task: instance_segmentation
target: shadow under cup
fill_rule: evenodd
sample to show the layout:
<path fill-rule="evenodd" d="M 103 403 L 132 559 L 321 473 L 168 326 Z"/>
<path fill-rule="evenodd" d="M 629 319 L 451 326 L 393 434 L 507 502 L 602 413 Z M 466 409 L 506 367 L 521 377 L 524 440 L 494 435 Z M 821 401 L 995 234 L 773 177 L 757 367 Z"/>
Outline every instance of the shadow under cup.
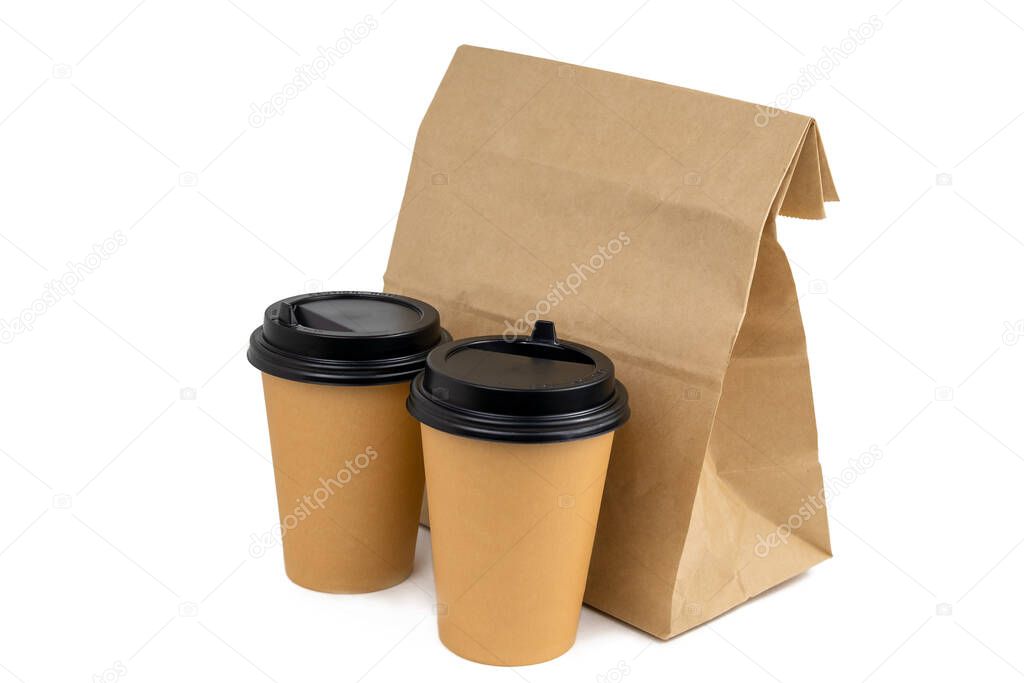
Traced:
<path fill-rule="evenodd" d="M 514 666 L 544 662 L 565 653 L 575 640 L 614 431 L 629 418 L 626 390 L 615 378 L 611 360 L 591 348 L 556 340 L 552 324 L 539 320 L 532 337 L 507 341 L 495 336 L 444 343 L 428 356 L 426 370 L 413 381 L 408 410 L 421 421 L 437 599 L 439 637 L 446 646 L 461 657 L 488 664 Z"/>
<path fill-rule="evenodd" d="M 403 581 L 412 572 L 424 480 L 418 423 L 404 410 L 410 379 L 423 367 L 428 350 L 450 337 L 440 328 L 438 312 L 423 302 L 393 295 L 353 292 L 334 292 L 292 297 L 268 307 L 263 325 L 252 333 L 248 358 L 262 373 L 280 517 L 279 533 L 288 577 L 298 585 L 323 592 L 360 593 L 384 589 Z"/>

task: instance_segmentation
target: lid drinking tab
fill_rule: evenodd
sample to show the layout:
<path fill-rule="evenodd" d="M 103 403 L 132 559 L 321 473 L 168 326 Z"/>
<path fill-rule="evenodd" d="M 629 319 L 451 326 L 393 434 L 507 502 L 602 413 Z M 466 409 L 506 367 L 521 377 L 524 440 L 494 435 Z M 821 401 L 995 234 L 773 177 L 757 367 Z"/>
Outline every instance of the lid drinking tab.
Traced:
<path fill-rule="evenodd" d="M 535 324 L 534 329 L 531 335 L 531 340 L 535 342 L 548 342 L 555 343 L 557 340 L 555 330 L 555 326 L 552 321 L 538 320 Z"/>

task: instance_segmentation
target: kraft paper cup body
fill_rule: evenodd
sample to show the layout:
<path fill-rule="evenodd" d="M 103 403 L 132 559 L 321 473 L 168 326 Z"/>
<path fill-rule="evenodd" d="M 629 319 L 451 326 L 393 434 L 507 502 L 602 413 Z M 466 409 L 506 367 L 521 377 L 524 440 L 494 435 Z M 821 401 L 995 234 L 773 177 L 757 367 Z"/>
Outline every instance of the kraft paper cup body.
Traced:
<path fill-rule="evenodd" d="M 280 533 L 287 576 L 296 584 L 318 591 L 337 593 L 359 593 L 380 590 L 402 582 L 412 571 L 424 479 L 418 423 L 403 408 L 409 390 L 406 383 L 369 386 L 332 386 L 291 381 L 263 373 L 263 380 L 280 517 Z"/>
<path fill-rule="evenodd" d="M 412 573 L 424 481 L 419 425 L 405 409 L 411 379 L 423 369 L 428 352 L 451 337 L 441 326 L 438 311 L 425 302 L 394 294 L 343 291 L 303 294 L 278 301 L 265 310 L 263 324 L 252 332 L 247 358 L 262 374 L 277 494 L 279 527 L 255 539 L 250 551 L 262 553 L 279 537 L 283 550 L 286 574 L 297 585 L 324 592 L 359 593 L 380 590 L 401 582 Z"/>
<path fill-rule="evenodd" d="M 449 434 L 422 424 L 422 431 L 437 599 L 439 637 L 446 647 L 462 657 L 486 664 L 514 666 L 548 661 L 566 652 L 575 641 L 613 433 L 572 441 L 533 444 L 487 441 Z"/>
<path fill-rule="evenodd" d="M 552 321 L 537 321 L 530 337 L 480 337 L 442 343 L 428 354 L 424 370 L 411 383 L 407 408 L 421 423 L 437 600 L 439 637 L 446 647 L 464 658 L 493 665 L 517 666 L 547 661 L 567 651 L 575 641 L 614 432 L 630 418 L 626 388 L 615 379 L 613 362 L 594 348 L 558 339 Z"/>

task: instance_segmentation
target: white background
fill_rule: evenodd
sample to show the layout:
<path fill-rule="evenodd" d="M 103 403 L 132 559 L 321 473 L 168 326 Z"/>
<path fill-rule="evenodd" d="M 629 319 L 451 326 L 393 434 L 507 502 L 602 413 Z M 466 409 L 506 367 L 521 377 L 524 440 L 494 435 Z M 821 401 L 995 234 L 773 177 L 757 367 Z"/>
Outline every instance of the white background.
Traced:
<path fill-rule="evenodd" d="M 1024 548 L 1021 373 L 1024 368 L 1024 213 L 1020 207 L 1024 96 L 1018 80 L 1024 52 L 1024 9 L 1008 0 L 932 3 L 921 0 L 851 3 L 670 2 L 568 3 L 467 0 L 428 8 L 423 2 L 275 3 L 255 0 L 0 4 L 0 319 L 11 323 L 45 295 L 50 280 L 68 276 L 75 290 L 36 304 L 30 329 L 5 335 L 0 360 L 0 681 L 387 680 L 418 675 L 457 680 L 801 680 L 1021 679 Z M 364 596 L 323 596 L 288 583 L 277 546 L 258 559 L 249 555 L 250 537 L 273 528 L 277 510 L 258 373 L 245 362 L 243 347 L 268 302 L 308 289 L 379 289 L 419 121 L 456 46 L 468 43 L 546 56 L 767 104 L 874 14 L 882 27 L 787 107 L 818 119 L 842 201 L 821 222 L 779 221 L 801 291 L 826 477 L 839 476 L 851 459 L 877 445 L 883 457 L 831 502 L 834 559 L 709 623 L 666 643 L 585 608 L 576 647 L 555 662 L 512 670 L 479 666 L 450 654 L 435 637 L 428 534 L 422 531 L 415 575 L 396 589 Z M 271 99 L 296 71 L 369 15 L 377 26 L 317 82 L 259 127 L 249 125 L 250 105 Z M 76 267 L 106 238 L 124 241 L 90 273 Z"/>

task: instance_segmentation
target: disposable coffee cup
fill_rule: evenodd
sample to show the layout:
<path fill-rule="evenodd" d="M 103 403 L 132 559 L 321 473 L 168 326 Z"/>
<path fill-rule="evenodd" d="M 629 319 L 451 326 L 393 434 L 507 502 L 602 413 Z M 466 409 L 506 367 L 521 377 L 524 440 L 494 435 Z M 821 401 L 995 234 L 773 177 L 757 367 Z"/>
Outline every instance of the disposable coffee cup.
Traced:
<path fill-rule="evenodd" d="M 286 574 L 297 585 L 323 592 L 360 593 L 384 589 L 403 581 L 412 571 L 424 479 L 419 424 L 404 410 L 410 380 L 424 367 L 427 352 L 450 337 L 441 327 L 437 310 L 422 301 L 389 294 L 358 292 L 328 292 L 291 297 L 273 304 L 265 312 L 264 323 L 251 334 L 248 359 L 262 374 L 281 525 L 259 537 L 261 553 L 279 538 L 283 546 Z"/>
<path fill-rule="evenodd" d="M 627 393 L 607 356 L 589 347 L 558 340 L 552 322 L 538 321 L 531 337 L 484 337 L 443 343 L 428 355 L 425 370 L 413 380 L 407 408 L 421 423 L 437 598 L 438 631 L 443 645 L 464 658 L 488 664 L 515 666 L 551 660 L 568 650 L 575 641 L 590 558 L 614 431 L 629 418 Z"/>

